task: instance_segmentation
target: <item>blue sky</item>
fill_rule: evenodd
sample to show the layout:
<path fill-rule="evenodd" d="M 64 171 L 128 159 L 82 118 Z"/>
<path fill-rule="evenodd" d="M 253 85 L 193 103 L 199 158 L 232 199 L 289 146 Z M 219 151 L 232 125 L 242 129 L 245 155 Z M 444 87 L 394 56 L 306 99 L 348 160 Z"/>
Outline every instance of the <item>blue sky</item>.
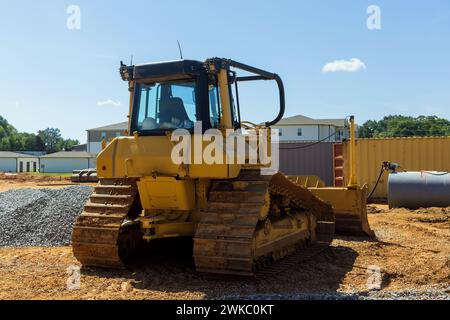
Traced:
<path fill-rule="evenodd" d="M 175 59 L 179 57 L 176 40 L 181 41 L 184 57 L 201 60 L 214 56 L 226 57 L 279 73 L 286 86 L 287 116 L 301 114 L 316 118 L 341 118 L 353 113 L 359 123 L 369 119 L 379 119 L 386 114 L 431 115 L 450 118 L 450 2 L 445 0 L 413 1 L 388 0 L 294 1 L 155 1 L 10 1 L 0 0 L 0 60 L 2 64 L 0 80 L 0 114 L 21 131 L 33 132 L 48 127 L 60 128 L 64 137 L 73 137 L 85 142 L 85 129 L 126 120 L 128 105 L 127 87 L 118 74 L 119 60 L 129 61 L 132 54 L 136 63 Z M 242 118 L 256 122 L 270 120 L 277 112 L 277 94 L 275 85 L 268 83 L 243 84 L 240 90 Z M 321 72 L 328 62 L 357 58 L 367 67 L 355 72 Z M 367 7 L 373 4 L 381 8 L 381 30 L 370 30 L 366 27 Z M 78 5 L 81 10 L 81 30 L 69 30 L 66 26 L 68 5 Z M 100 103 L 111 100 L 116 103 Z"/>

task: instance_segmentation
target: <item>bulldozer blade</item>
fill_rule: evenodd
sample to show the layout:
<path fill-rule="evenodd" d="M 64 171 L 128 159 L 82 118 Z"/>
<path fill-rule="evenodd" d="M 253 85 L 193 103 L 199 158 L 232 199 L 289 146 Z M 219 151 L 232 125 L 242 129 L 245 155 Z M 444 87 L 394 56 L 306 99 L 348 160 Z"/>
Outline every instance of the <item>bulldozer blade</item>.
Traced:
<path fill-rule="evenodd" d="M 329 202 L 332 206 L 335 214 L 336 224 L 336 233 L 356 235 L 364 235 L 373 236 L 374 232 L 370 228 L 367 215 L 367 194 L 368 186 L 366 185 L 360 187 L 354 187 L 340 188 L 338 187 L 308 188 L 312 193 L 322 200 Z"/>

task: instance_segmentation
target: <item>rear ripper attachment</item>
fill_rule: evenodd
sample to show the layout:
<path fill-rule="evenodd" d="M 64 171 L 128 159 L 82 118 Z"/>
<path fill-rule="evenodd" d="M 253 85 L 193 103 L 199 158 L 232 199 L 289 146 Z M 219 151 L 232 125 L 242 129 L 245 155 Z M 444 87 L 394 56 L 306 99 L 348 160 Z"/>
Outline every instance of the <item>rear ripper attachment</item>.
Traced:
<path fill-rule="evenodd" d="M 305 188 L 297 186 L 280 173 L 270 176 L 261 176 L 259 170 L 243 170 L 238 178 L 229 180 L 218 180 L 214 181 L 211 188 L 207 210 L 203 214 L 194 238 L 194 255 L 196 267 L 199 272 L 247 276 L 252 276 L 261 269 L 282 258 L 298 251 L 306 253 L 307 247 L 315 243 L 330 245 L 334 234 L 334 216 L 331 206 L 321 201 Z"/>

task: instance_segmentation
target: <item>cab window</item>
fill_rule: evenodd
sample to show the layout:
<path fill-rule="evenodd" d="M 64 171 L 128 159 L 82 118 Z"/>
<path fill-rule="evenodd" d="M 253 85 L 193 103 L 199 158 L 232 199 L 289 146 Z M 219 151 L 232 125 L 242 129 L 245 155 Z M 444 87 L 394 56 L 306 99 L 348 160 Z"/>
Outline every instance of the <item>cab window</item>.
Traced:
<path fill-rule="evenodd" d="M 174 83 L 137 84 L 137 96 L 136 96 L 138 103 L 134 106 L 138 109 L 135 114 L 137 114 L 135 126 L 140 130 L 144 131 L 155 130 L 184 128 L 189 129 L 193 128 L 194 123 L 197 119 L 196 87 L 195 82 L 178 82 Z"/>

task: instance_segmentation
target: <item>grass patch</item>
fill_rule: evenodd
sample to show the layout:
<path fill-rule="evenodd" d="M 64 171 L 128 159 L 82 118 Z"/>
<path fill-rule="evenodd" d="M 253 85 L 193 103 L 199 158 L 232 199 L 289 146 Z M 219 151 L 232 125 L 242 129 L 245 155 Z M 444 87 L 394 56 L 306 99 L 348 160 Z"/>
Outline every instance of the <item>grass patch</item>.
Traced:
<path fill-rule="evenodd" d="M 63 177 L 71 177 L 72 173 L 48 173 L 34 172 L 30 172 L 26 174 L 29 174 L 35 176 L 46 176 Z"/>

